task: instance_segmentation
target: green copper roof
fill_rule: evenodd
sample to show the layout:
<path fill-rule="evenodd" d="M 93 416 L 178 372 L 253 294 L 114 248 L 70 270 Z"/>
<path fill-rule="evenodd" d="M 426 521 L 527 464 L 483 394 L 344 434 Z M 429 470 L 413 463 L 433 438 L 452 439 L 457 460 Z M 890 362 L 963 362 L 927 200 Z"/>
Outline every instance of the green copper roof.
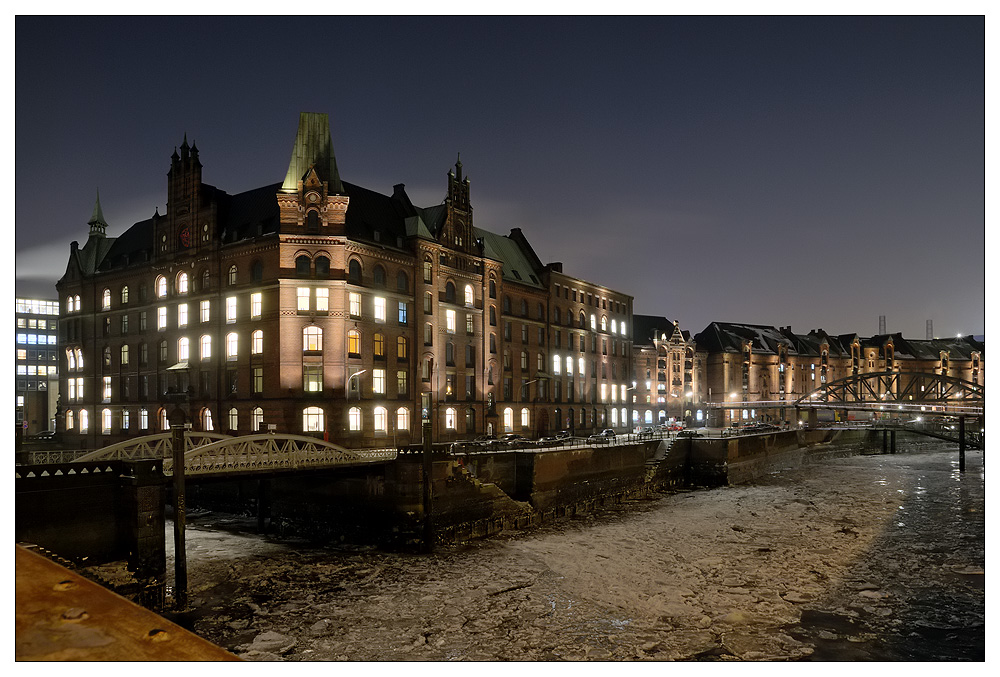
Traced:
<path fill-rule="evenodd" d="M 314 167 L 321 180 L 328 182 L 330 194 L 343 194 L 344 190 L 338 173 L 330 132 L 328 115 L 324 113 L 310 113 L 302 112 L 300 118 L 297 135 L 288 170 L 281 191 L 296 191 L 298 182 L 304 177 L 311 167 Z"/>

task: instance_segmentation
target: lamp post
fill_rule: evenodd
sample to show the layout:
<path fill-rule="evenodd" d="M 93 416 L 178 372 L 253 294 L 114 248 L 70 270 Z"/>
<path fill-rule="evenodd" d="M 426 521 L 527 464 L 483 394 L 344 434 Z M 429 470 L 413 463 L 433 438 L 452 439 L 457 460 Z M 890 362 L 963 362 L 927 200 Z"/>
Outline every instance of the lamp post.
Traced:
<path fill-rule="evenodd" d="M 350 381 L 356 377 L 359 377 L 367 371 L 365 368 L 348 376 L 345 382 L 345 390 L 346 398 L 349 402 L 349 387 Z M 359 402 L 360 400 L 360 385 L 359 387 Z"/>

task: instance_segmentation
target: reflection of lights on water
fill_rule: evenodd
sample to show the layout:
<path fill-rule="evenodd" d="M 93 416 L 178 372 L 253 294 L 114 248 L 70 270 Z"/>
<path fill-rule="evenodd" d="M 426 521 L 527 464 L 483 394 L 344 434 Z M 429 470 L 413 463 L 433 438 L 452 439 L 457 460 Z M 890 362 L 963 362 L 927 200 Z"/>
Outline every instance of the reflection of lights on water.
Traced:
<path fill-rule="evenodd" d="M 888 484 L 887 480 L 883 478 L 884 479 L 880 479 L 875 482 L 877 485 L 881 485 L 884 486 Z"/>
<path fill-rule="evenodd" d="M 901 522 L 898 522 L 897 525 L 899 527 L 905 527 L 905 523 Z"/>

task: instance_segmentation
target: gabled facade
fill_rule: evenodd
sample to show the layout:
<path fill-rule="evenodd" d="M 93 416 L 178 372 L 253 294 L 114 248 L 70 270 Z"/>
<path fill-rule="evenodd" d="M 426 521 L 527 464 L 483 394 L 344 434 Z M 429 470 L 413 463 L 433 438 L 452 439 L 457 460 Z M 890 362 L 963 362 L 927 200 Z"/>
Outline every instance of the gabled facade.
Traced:
<path fill-rule="evenodd" d="M 394 446 L 420 441 L 422 418 L 430 419 L 437 442 L 512 431 L 533 436 L 570 426 L 583 431 L 609 426 L 626 429 L 629 416 L 622 408 L 630 354 L 631 297 L 571 277 L 541 263 L 518 228 L 505 237 L 475 226 L 469 184 L 460 161 L 447 173 L 444 203 L 427 208 L 414 207 L 400 183 L 389 196 L 340 179 L 326 114 L 302 113 L 284 181 L 233 195 L 204 183 L 199 151 L 185 139 L 169 160 L 166 212 L 133 225 L 117 238 L 110 237 L 98 201 L 84 247 L 72 242 L 66 273 L 58 283 L 63 343 L 59 349 L 63 396 L 58 424 L 68 441 L 91 448 L 166 429 L 170 412 L 181 408 L 195 429 L 240 434 L 274 431 L 314 435 L 352 447 Z M 570 390 L 552 368 L 563 341 L 551 311 L 568 306 L 588 307 L 602 320 L 582 329 L 589 357 L 586 385 Z M 568 412 L 566 404 L 581 401 L 588 403 L 586 413 Z M 569 288 L 591 300 L 568 303 Z"/>
<path fill-rule="evenodd" d="M 635 327 L 633 381 L 636 416 L 635 425 L 643 427 L 670 422 L 682 422 L 688 425 L 704 425 L 706 420 L 703 405 L 707 396 L 705 389 L 705 353 L 700 351 L 689 333 L 680 329 L 678 321 L 656 316 L 636 315 L 634 319 Z"/>

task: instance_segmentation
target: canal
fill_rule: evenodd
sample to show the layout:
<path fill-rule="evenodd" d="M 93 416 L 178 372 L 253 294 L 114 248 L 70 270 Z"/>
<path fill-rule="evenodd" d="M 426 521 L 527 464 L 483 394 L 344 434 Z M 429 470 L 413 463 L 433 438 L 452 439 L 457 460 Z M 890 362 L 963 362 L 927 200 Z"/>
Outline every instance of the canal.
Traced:
<path fill-rule="evenodd" d="M 770 474 L 748 485 L 673 493 L 465 546 L 443 547 L 431 555 L 387 553 L 368 548 L 318 546 L 301 539 L 256 536 L 251 520 L 210 513 L 190 516 L 187 546 L 192 611 L 179 619 L 200 635 L 250 660 L 446 661 L 453 660 L 984 660 L 985 475 L 982 451 L 967 454 L 967 471 L 960 474 L 954 446 L 898 454 L 833 458 Z"/>

